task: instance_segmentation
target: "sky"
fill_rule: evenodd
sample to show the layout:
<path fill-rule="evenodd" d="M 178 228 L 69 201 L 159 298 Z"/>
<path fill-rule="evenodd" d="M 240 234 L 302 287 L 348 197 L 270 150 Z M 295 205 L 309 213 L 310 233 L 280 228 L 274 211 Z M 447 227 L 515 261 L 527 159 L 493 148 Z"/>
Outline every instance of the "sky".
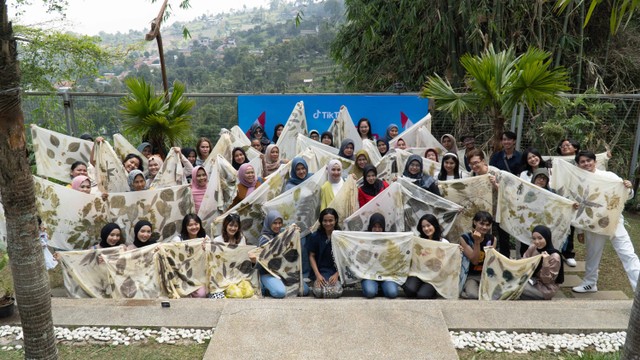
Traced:
<path fill-rule="evenodd" d="M 61 21 L 59 16 L 47 15 L 41 0 L 33 0 L 34 5 L 25 8 L 25 14 L 19 18 L 15 18 L 15 10 L 10 10 L 10 18 L 16 23 L 22 25 L 38 25 L 48 20 L 47 25 L 37 27 L 52 28 L 63 31 L 68 30 L 79 34 L 96 35 L 101 31 L 108 33 L 122 32 L 126 33 L 130 29 L 142 31 L 149 28 L 151 20 L 156 17 L 163 1 L 159 0 L 152 4 L 150 0 L 68 0 L 69 6 L 66 12 L 66 21 Z M 179 0 L 169 0 L 169 4 L 173 4 L 173 14 L 166 24 L 170 25 L 175 21 L 187 21 L 205 14 L 215 14 L 223 12 L 227 12 L 231 9 L 242 9 L 244 4 L 249 8 L 263 6 L 268 8 L 269 0 L 190 0 L 191 8 L 187 10 L 179 9 Z"/>

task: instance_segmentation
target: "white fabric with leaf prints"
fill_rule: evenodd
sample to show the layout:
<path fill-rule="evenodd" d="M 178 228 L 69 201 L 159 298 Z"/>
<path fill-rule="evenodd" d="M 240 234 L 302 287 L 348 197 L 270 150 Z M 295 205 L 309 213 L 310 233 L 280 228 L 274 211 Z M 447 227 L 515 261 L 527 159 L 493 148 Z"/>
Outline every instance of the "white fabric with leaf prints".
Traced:
<path fill-rule="evenodd" d="M 517 260 L 508 259 L 493 248 L 485 248 L 485 257 L 479 289 L 479 300 L 514 300 L 519 298 L 523 291 L 524 287 L 535 271 L 539 261 L 542 261 L 542 256 L 538 255 L 528 258 Z"/>
<path fill-rule="evenodd" d="M 296 104 L 289 117 L 276 144 L 280 151 L 280 158 L 290 160 L 298 154 L 297 147 L 297 142 L 296 140 L 299 133 L 307 137 L 308 132 L 305 112 L 304 107 L 304 103 L 301 101 Z"/>
<path fill-rule="evenodd" d="M 338 149 L 346 138 L 354 141 L 354 154 L 363 147 L 362 140 L 355 125 L 357 125 L 353 121 L 346 106 L 342 105 L 339 110 L 338 117 L 334 119 L 328 129 L 334 136 L 334 144 Z"/>
<path fill-rule="evenodd" d="M 461 269 L 462 256 L 458 245 L 444 242 L 425 239 L 417 237 L 413 237 L 413 249 L 409 276 L 416 276 L 421 280 L 432 285 L 441 296 L 447 299 L 457 299 L 459 294 L 459 287 L 458 283 Z"/>

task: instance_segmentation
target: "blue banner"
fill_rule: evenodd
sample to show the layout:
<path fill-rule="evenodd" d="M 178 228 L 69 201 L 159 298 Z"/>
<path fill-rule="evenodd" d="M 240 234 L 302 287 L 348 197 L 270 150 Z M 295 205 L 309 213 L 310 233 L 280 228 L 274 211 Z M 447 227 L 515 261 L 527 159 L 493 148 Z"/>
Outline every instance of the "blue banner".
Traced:
<path fill-rule="evenodd" d="M 428 99 L 419 97 L 415 95 L 323 95 L 319 94 L 309 95 L 242 95 L 238 96 L 238 112 L 239 126 L 246 132 L 257 119 L 264 120 L 264 126 L 268 137 L 272 139 L 274 129 L 277 124 L 285 123 L 297 102 L 303 101 L 309 131 L 316 130 L 321 133 L 327 130 L 331 123 L 338 116 L 340 105 L 345 105 L 348 109 L 355 126 L 361 117 L 371 120 L 373 134 L 383 138 L 388 125 L 394 123 L 399 126 L 399 132 L 403 131 L 409 119 L 413 124 L 428 114 Z"/>

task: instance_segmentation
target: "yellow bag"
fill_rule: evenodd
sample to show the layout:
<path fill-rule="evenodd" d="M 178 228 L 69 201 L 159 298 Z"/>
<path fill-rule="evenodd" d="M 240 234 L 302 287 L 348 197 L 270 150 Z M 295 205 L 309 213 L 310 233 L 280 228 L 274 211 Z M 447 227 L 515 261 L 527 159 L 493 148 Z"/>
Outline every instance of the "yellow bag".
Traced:
<path fill-rule="evenodd" d="M 254 289 L 250 282 L 246 280 L 242 280 L 237 284 L 230 285 L 224 292 L 226 298 L 249 298 L 253 297 L 254 293 Z"/>

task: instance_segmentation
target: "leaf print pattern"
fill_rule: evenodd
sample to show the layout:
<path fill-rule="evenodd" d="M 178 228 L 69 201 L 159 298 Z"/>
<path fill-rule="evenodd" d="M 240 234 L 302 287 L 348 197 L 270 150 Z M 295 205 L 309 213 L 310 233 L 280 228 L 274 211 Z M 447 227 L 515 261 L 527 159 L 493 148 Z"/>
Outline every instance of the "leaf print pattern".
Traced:
<path fill-rule="evenodd" d="M 301 249 L 300 238 L 300 233 L 294 226 L 290 226 L 272 240 L 254 250 L 258 257 L 258 263 L 273 276 L 282 279 L 287 291 L 287 296 L 302 295 L 302 281 L 300 249 Z"/>
<path fill-rule="evenodd" d="M 399 139 L 403 139 L 406 143 L 408 147 L 412 147 L 417 146 L 418 136 L 418 130 L 423 128 L 429 133 L 431 132 L 431 128 L 432 118 L 430 113 L 429 113 L 413 125 L 399 134 L 396 138 L 392 139 L 389 143 L 391 148 L 395 148 L 396 144 Z"/>
<path fill-rule="evenodd" d="M 508 259 L 492 248 L 485 248 L 485 259 L 480 282 L 479 295 L 479 300 L 515 300 L 519 298 L 522 293 L 527 282 L 533 274 L 540 261 L 542 261 L 542 256 L 538 255 L 529 258 L 516 260 Z"/>
<path fill-rule="evenodd" d="M 138 151 L 136 147 L 131 144 L 123 135 L 119 134 L 113 134 L 114 150 L 117 155 L 119 159 L 124 160 L 128 154 L 135 154 L 139 156 L 142 160 L 145 176 L 147 175 L 148 167 L 148 160 L 142 153 Z"/>
<path fill-rule="evenodd" d="M 187 184 L 186 175 L 181 160 L 181 154 L 178 154 L 171 150 L 165 159 L 162 166 L 149 186 L 150 189 L 156 189 L 180 185 Z"/>
<path fill-rule="evenodd" d="M 237 189 L 237 172 L 229 162 L 222 155 L 217 155 L 217 159 L 213 166 L 212 170 L 209 174 L 209 180 L 208 185 L 199 209 L 198 216 L 202 219 L 203 228 L 210 229 L 215 219 L 223 213 L 229 206 L 236 195 Z"/>
<path fill-rule="evenodd" d="M 158 244 L 148 246 L 132 250 L 106 255 L 103 256 L 107 268 L 109 281 L 113 284 L 113 290 L 112 297 L 117 299 L 119 298 L 151 299 L 158 298 L 162 293 L 161 282 L 161 278 L 158 271 L 158 253 L 159 251 Z"/>
<path fill-rule="evenodd" d="M 572 165 L 576 165 L 575 160 L 575 156 L 572 155 L 568 156 L 543 156 L 543 160 L 547 161 L 551 160 L 554 168 L 559 160 L 563 160 L 567 162 Z M 607 170 L 609 159 L 607 152 L 596 154 L 596 168 L 603 171 Z"/>
<path fill-rule="evenodd" d="M 363 148 L 362 140 L 357 130 L 346 106 L 342 105 L 339 111 L 338 117 L 334 119 L 328 129 L 334 136 L 334 145 L 339 148 L 342 143 L 345 139 L 350 139 L 354 141 L 354 155 L 359 150 Z"/>
<path fill-rule="evenodd" d="M 308 131 L 303 101 L 299 101 L 294 107 L 288 119 L 276 144 L 280 151 L 280 158 L 291 159 L 297 155 L 297 142 L 296 140 L 299 133 L 307 137 Z"/>
<path fill-rule="evenodd" d="M 94 153 L 96 165 L 96 181 L 101 192 L 115 193 L 116 192 L 124 192 L 129 191 L 128 180 L 128 175 L 122 163 L 122 158 L 121 160 L 108 142 L 104 141 L 103 142 L 95 144 Z"/>
<path fill-rule="evenodd" d="M 531 230 L 538 225 L 544 225 L 550 228 L 552 232 L 552 240 L 555 248 L 560 249 L 570 231 L 571 222 L 577 212 L 573 208 L 573 202 L 548 190 L 539 187 L 507 172 L 503 172 L 498 193 L 498 203 L 496 221 L 502 228 L 521 242 L 530 245 L 531 241 Z"/>
<path fill-rule="evenodd" d="M 58 252 L 59 256 L 58 260 L 62 268 L 63 279 L 65 288 L 71 298 L 110 298 L 113 288 L 109 280 L 107 265 L 99 261 L 100 257 L 123 252 L 125 247 L 121 247 L 102 249 L 94 249 L 78 251 L 64 251 Z"/>
<path fill-rule="evenodd" d="M 434 286 L 438 293 L 446 299 L 458 299 L 459 289 L 458 284 L 460 273 L 462 258 L 458 245 L 425 239 L 413 236 L 413 248 L 409 276 L 416 276 L 421 280 Z"/>

